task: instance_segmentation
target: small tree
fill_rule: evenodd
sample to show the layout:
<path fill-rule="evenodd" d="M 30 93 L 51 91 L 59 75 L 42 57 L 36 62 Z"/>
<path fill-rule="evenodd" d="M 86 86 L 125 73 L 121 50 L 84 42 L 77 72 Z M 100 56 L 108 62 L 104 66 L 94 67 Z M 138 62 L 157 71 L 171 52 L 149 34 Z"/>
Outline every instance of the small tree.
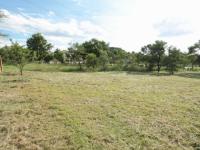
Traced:
<path fill-rule="evenodd" d="M 86 65 L 89 69 L 91 66 L 94 70 L 97 65 L 98 61 L 96 55 L 91 53 L 92 54 L 88 54 L 86 58 Z"/>
<path fill-rule="evenodd" d="M 198 42 L 188 48 L 189 52 L 188 52 L 190 63 L 191 61 L 192 67 L 192 71 L 194 69 L 194 65 L 197 64 L 198 64 L 198 60 L 199 54 L 198 56 L 198 51 L 200 51 L 200 41 L 198 41 Z"/>
<path fill-rule="evenodd" d="M 154 44 L 150 44 L 146 46 L 145 45 L 142 49 L 142 53 L 146 56 L 146 60 L 147 60 L 149 64 L 150 70 L 152 70 L 153 66 L 156 65 L 157 67 L 157 72 L 159 73 L 161 68 L 161 64 L 164 57 L 166 45 L 167 43 L 163 41 L 155 41 L 155 43 Z"/>
<path fill-rule="evenodd" d="M 1 54 L 0 56 L 0 73 L 3 72 L 3 66 Z"/>
<path fill-rule="evenodd" d="M 56 51 L 54 53 L 54 58 L 60 62 L 60 63 L 64 63 L 65 61 L 65 56 L 64 52 L 58 49 L 56 49 Z"/>
<path fill-rule="evenodd" d="M 83 64 L 85 63 L 86 55 L 84 47 L 81 45 L 83 44 L 75 43 L 69 48 L 68 49 L 68 54 L 67 54 L 71 61 L 74 61 L 72 62 L 76 64 L 78 63 L 80 70 L 83 70 Z"/>
<path fill-rule="evenodd" d="M 99 60 L 99 65 L 101 65 L 103 71 L 106 71 L 107 67 L 107 65 L 109 62 L 109 60 L 108 55 L 106 51 L 101 51 L 100 56 L 98 60 Z"/>
<path fill-rule="evenodd" d="M 170 47 L 168 50 L 168 56 L 166 57 L 167 69 L 170 73 L 170 74 L 174 74 L 175 71 L 177 71 L 178 66 L 180 62 L 181 57 L 180 50 L 174 47 Z"/>
<path fill-rule="evenodd" d="M 24 67 L 28 62 L 29 56 L 29 50 L 25 48 L 22 46 L 21 46 L 17 43 L 12 43 L 12 45 L 10 47 L 10 54 L 11 62 L 19 68 L 20 74 L 21 75 L 23 75 L 23 71 Z"/>
<path fill-rule="evenodd" d="M 54 58 L 54 56 L 52 52 L 48 52 L 48 53 L 44 59 L 45 64 L 46 63 L 50 63 L 50 60 L 51 62 Z"/>

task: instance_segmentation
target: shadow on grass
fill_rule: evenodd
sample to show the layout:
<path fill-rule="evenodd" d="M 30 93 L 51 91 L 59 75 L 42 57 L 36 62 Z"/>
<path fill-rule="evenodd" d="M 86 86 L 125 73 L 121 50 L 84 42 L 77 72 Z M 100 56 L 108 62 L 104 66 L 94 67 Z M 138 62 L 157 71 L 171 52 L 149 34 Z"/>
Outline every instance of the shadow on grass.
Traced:
<path fill-rule="evenodd" d="M 13 73 L 9 72 L 4 72 L 0 74 L 0 76 L 18 76 L 20 74 L 16 73 L 11 72 Z"/>
<path fill-rule="evenodd" d="M 15 79 L 11 80 L 8 80 L 0 81 L 2 83 L 23 83 L 30 82 L 28 80 L 20 79 Z"/>
<path fill-rule="evenodd" d="M 178 73 L 174 75 L 176 76 L 188 78 L 200 79 L 200 72 L 184 72 L 182 73 Z"/>
<path fill-rule="evenodd" d="M 29 71 L 42 72 L 84 72 L 84 70 L 82 70 L 75 68 L 55 68 L 57 69 L 53 68 L 44 69 L 42 68 L 34 68 L 30 69 L 25 69 L 25 71 Z"/>
<path fill-rule="evenodd" d="M 176 76 L 180 77 L 189 78 L 200 79 L 200 72 L 178 72 L 173 75 L 170 74 L 166 72 L 162 72 L 158 74 L 159 73 L 153 72 L 127 72 L 128 75 L 140 75 L 155 76 L 159 76 L 157 77 L 162 76 Z"/>
<path fill-rule="evenodd" d="M 166 72 L 162 72 L 158 74 L 157 72 L 127 72 L 128 75 L 142 75 L 155 76 L 170 76 L 170 74 Z"/>

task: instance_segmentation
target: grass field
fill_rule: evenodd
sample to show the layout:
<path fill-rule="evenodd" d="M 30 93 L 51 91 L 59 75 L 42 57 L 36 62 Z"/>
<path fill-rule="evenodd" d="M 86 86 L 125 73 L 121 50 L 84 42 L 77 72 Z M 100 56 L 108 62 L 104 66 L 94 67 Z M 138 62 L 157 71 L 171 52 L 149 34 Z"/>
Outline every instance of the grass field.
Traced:
<path fill-rule="evenodd" d="M 146 74 L 118 72 L 102 73 L 75 73 L 53 72 L 26 71 L 22 78 L 13 71 L 11 67 L 5 67 L 5 73 L 0 76 L 0 150 L 11 150 L 16 149 L 25 150 L 56 150 L 79 149 L 88 150 L 92 149 L 96 150 L 107 149 L 113 150 L 146 149 L 196 149 L 200 148 L 200 73 L 183 73 L 173 76 L 158 76 Z"/>

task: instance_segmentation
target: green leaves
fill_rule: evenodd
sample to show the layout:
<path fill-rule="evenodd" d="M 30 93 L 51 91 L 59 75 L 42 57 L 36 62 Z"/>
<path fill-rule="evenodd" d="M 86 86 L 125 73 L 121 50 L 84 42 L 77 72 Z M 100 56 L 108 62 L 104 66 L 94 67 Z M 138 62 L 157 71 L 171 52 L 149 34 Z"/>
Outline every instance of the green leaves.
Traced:
<path fill-rule="evenodd" d="M 35 33 L 37 34 L 33 34 L 27 41 L 27 45 L 28 49 L 29 49 L 33 52 L 32 53 L 36 52 L 36 60 L 41 61 L 43 61 L 46 56 L 48 55 L 48 51 L 54 47 L 49 43 L 47 41 L 42 35 L 41 33 Z"/>

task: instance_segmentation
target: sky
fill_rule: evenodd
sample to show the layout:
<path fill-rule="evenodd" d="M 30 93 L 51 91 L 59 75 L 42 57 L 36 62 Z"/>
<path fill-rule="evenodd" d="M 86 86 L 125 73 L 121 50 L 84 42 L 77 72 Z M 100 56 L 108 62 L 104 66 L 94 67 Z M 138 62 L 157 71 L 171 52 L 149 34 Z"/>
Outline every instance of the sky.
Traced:
<path fill-rule="evenodd" d="M 0 0 L 0 10 L 4 12 L 7 16 L 4 20 L 0 22 L 0 31 L 9 35 L 9 37 L 23 45 L 25 45 L 27 39 L 33 34 L 39 32 L 43 34 L 48 41 L 54 45 L 54 48 L 67 49 L 71 43 L 78 42 L 83 42 L 92 38 L 96 38 L 100 40 L 104 40 L 110 44 L 110 46 L 120 47 L 128 51 L 140 51 L 142 46 L 152 43 L 156 40 L 164 40 L 170 45 L 175 46 L 186 52 L 188 47 L 200 40 L 200 21 L 199 17 L 200 11 L 200 0 Z M 5 39 L 0 39 L 0 45 L 9 44 L 9 40 L 4 38 Z"/>

